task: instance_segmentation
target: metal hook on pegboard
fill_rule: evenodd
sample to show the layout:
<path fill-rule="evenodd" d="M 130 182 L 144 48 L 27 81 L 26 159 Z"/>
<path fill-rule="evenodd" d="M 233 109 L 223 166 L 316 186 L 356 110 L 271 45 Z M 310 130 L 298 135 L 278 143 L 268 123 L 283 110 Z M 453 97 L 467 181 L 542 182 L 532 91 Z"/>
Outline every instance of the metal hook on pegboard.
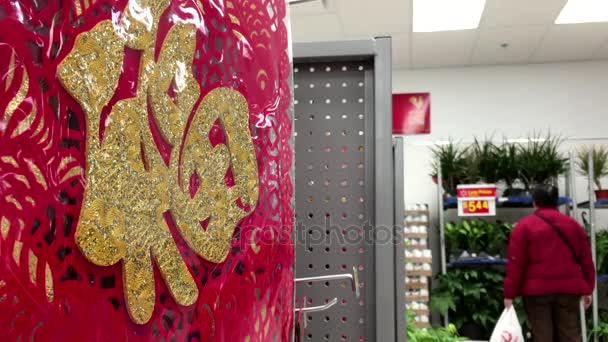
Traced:
<path fill-rule="evenodd" d="M 357 268 L 353 266 L 353 273 L 331 275 L 325 276 L 321 276 L 301 278 L 296 278 L 295 281 L 297 283 L 318 282 L 327 281 L 342 280 L 346 279 L 350 280 L 352 289 L 356 296 L 356 298 L 360 298 L 360 291 L 359 276 Z M 303 313 L 303 320 L 304 328 L 307 328 L 307 313 L 320 312 L 330 309 L 338 302 L 338 298 L 333 298 L 332 300 L 323 305 L 311 307 L 306 307 L 306 300 L 303 301 L 303 307 L 293 310 L 297 313 Z"/>

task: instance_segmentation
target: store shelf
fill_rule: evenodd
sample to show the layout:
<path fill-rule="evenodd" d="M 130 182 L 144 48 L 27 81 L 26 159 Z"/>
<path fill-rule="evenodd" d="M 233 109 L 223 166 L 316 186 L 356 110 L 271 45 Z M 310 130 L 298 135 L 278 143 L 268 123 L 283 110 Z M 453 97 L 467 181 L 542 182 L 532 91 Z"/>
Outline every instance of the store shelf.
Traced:
<path fill-rule="evenodd" d="M 408 233 L 403 233 L 405 234 L 405 238 L 410 239 L 425 239 L 428 237 L 428 233 L 418 233 L 406 232 Z"/>
<path fill-rule="evenodd" d="M 425 244 L 410 244 L 405 247 L 409 250 L 425 250 L 429 249 L 427 245 Z"/>
<path fill-rule="evenodd" d="M 417 216 L 424 215 L 428 216 L 429 214 L 429 210 L 427 209 L 423 210 L 405 210 L 405 216 Z"/>
<path fill-rule="evenodd" d="M 533 208 L 533 201 L 532 197 L 497 197 L 497 208 Z M 458 201 L 456 197 L 451 197 L 444 200 L 444 210 L 453 209 L 457 209 L 457 205 Z M 560 205 L 564 205 L 572 203 L 572 199 L 565 197 L 560 197 L 559 199 Z M 608 209 L 608 201 L 606 206 Z"/>
<path fill-rule="evenodd" d="M 406 268 L 406 276 L 419 276 L 430 277 L 433 275 L 433 271 L 431 270 L 407 270 Z"/>
<path fill-rule="evenodd" d="M 430 299 L 428 295 L 424 296 L 421 295 L 417 295 L 406 293 L 406 301 L 411 302 L 429 302 Z"/>
<path fill-rule="evenodd" d="M 428 283 L 416 282 L 409 282 L 411 283 L 406 283 L 406 289 L 418 290 L 427 289 L 428 289 Z"/>
<path fill-rule="evenodd" d="M 608 200 L 601 200 L 595 203 L 595 209 L 608 209 Z M 584 202 L 582 202 L 578 204 L 578 208 L 587 209 L 590 207 L 590 202 L 588 201 Z"/>
<path fill-rule="evenodd" d="M 426 316 L 430 315 L 430 311 L 427 309 L 407 309 L 415 313 L 416 315 L 421 316 Z"/>
<path fill-rule="evenodd" d="M 507 263 L 507 259 L 491 258 L 467 258 L 453 261 L 447 264 L 448 267 L 469 266 L 482 265 L 486 265 L 490 266 L 495 265 L 504 265 Z"/>
<path fill-rule="evenodd" d="M 405 225 L 408 227 L 419 226 L 426 226 L 430 223 L 427 221 L 417 221 L 413 220 L 411 221 L 405 221 Z"/>
<path fill-rule="evenodd" d="M 406 257 L 406 263 L 421 264 L 428 264 L 432 263 L 432 258 L 430 257 Z"/>

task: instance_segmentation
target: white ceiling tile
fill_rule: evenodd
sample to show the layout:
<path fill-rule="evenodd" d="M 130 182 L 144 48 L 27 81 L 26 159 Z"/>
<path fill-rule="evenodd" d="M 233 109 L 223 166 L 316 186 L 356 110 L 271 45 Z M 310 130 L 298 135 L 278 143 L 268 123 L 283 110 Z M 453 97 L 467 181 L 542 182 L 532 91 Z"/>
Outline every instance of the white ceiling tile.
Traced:
<path fill-rule="evenodd" d="M 508 27 L 534 25 L 548 25 L 553 23 L 568 0 L 487 0 L 485 9 L 480 26 L 484 28 L 495 27 Z"/>
<path fill-rule="evenodd" d="M 477 30 L 465 30 L 461 31 L 436 32 L 430 33 L 413 33 L 412 56 L 412 63 L 413 67 L 418 68 L 456 66 L 466 65 L 470 63 L 471 51 L 477 36 Z"/>
<path fill-rule="evenodd" d="M 523 27 L 502 28 L 480 29 L 479 36 L 474 48 L 472 58 L 472 64 L 506 64 L 526 62 L 539 44 L 547 30 L 546 26 L 521 26 Z M 507 47 L 500 46 L 508 43 Z"/>
<path fill-rule="evenodd" d="M 412 5 L 412 0 L 337 0 L 336 7 L 341 17 L 345 33 L 352 36 L 367 36 L 371 37 L 389 35 L 393 33 L 406 33 L 411 31 Z"/>
<path fill-rule="evenodd" d="M 546 62 L 576 60 L 585 60 L 590 59 L 593 55 L 602 45 L 608 37 L 608 23 L 593 23 L 587 24 L 553 25 L 532 57 L 532 62 Z"/>
<path fill-rule="evenodd" d="M 338 40 L 343 39 L 343 32 L 337 15 L 333 15 L 309 15 L 295 16 L 291 17 L 292 32 L 293 40 L 296 42 L 304 42 L 327 41 Z"/>
<path fill-rule="evenodd" d="M 392 51 L 393 69 L 406 69 L 410 67 L 410 48 L 411 38 L 410 34 L 392 34 Z"/>

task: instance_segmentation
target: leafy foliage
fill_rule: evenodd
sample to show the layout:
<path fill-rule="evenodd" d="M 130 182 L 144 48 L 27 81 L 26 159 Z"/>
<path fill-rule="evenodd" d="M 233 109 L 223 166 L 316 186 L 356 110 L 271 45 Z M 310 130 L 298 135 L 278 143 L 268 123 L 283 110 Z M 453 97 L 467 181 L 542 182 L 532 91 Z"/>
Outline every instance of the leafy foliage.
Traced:
<path fill-rule="evenodd" d="M 473 323 L 479 326 L 489 336 L 498 319 L 503 308 L 502 299 L 502 291 L 503 277 L 500 272 L 489 270 L 467 269 L 452 269 L 447 274 L 438 276 L 440 286 L 432 291 L 431 302 L 431 308 L 443 315 L 449 313 L 450 320 L 459 330 L 466 323 Z"/>
<path fill-rule="evenodd" d="M 598 340 L 603 341 L 608 341 L 608 321 L 604 322 L 600 322 L 596 328 L 592 331 L 592 334 L 596 334 L 598 338 Z M 592 340 L 590 336 L 589 340 Z"/>
<path fill-rule="evenodd" d="M 598 274 L 603 275 L 608 274 L 608 231 L 600 231 L 596 233 L 596 237 L 597 269 Z"/>
<path fill-rule="evenodd" d="M 483 335 L 489 338 L 503 309 L 503 276 L 501 272 L 488 269 L 450 269 L 446 275 L 438 275 L 440 285 L 431 292 L 431 309 L 443 315 L 448 313 L 451 321 L 459 330 L 466 324 L 474 324 L 481 328 Z M 521 299 L 516 299 L 514 304 L 523 330 L 527 331 L 528 327 Z"/>
<path fill-rule="evenodd" d="M 498 154 L 499 158 L 498 179 L 504 181 L 509 189 L 519 178 L 519 150 L 518 145 L 514 144 L 504 144 L 499 147 Z"/>
<path fill-rule="evenodd" d="M 604 310 L 600 311 L 599 323 L 597 327 L 593 328 L 593 323 L 590 316 L 592 315 L 587 315 L 588 331 L 588 341 L 593 341 L 593 335 L 596 334 L 599 341 L 608 341 L 608 311 Z"/>
<path fill-rule="evenodd" d="M 546 137 L 542 137 L 539 133 L 528 138 L 528 143 L 519 145 L 518 150 L 519 150 L 517 160 L 521 179 L 527 189 L 536 184 L 555 183 L 558 176 L 566 172 L 566 163 L 567 159 L 558 151 L 563 140 L 559 137 L 551 137 L 549 133 Z"/>
<path fill-rule="evenodd" d="M 471 178 L 470 181 L 475 182 L 481 181 L 481 182 L 490 184 L 497 183 L 500 179 L 501 161 L 502 163 L 501 149 L 490 140 L 480 141 L 476 138 L 474 144 L 470 146 L 467 156 L 468 161 L 468 174 Z"/>
<path fill-rule="evenodd" d="M 584 148 L 579 152 L 577 164 L 580 170 L 583 175 L 588 175 L 590 170 L 589 159 L 590 155 L 592 156 L 593 164 L 594 178 L 594 182 L 598 190 L 602 190 L 601 178 L 608 176 L 608 148 L 601 146 L 600 147 Z"/>
<path fill-rule="evenodd" d="M 511 224 L 499 222 L 493 223 L 483 220 L 463 220 L 458 223 L 448 223 L 445 227 L 445 236 L 450 254 L 455 254 L 464 251 L 471 253 L 478 253 L 485 252 L 490 255 L 498 255 L 504 252 L 508 240 L 508 236 L 513 227 Z"/>
<path fill-rule="evenodd" d="M 443 145 L 437 145 L 432 151 L 434 156 L 433 171 L 432 176 L 437 176 L 439 167 L 441 167 L 443 179 L 443 185 L 446 190 L 454 190 L 458 184 L 483 182 L 488 183 L 498 183 L 503 181 L 509 188 L 520 179 L 527 189 L 536 184 L 555 183 L 558 176 L 566 172 L 567 159 L 558 151 L 563 140 L 559 137 L 551 136 L 549 132 L 546 136 L 535 134 L 530 136 L 527 143 L 519 144 L 506 143 L 502 145 L 495 145 L 490 138 L 481 141 L 476 138 L 473 144 L 467 147 L 461 147 L 453 142 Z M 608 173 L 608 149 L 598 149 L 598 164 L 605 167 L 604 171 Z"/>
<path fill-rule="evenodd" d="M 451 325 L 447 328 L 417 328 L 415 320 L 415 313 L 411 311 L 407 311 L 407 341 L 414 342 L 455 342 L 464 341 L 464 339 L 459 337 L 455 326 Z"/>
<path fill-rule="evenodd" d="M 434 158 L 433 168 L 434 172 L 431 176 L 436 177 L 438 174 L 439 167 L 441 167 L 442 172 L 443 184 L 444 189 L 449 190 L 455 190 L 457 185 L 463 182 L 467 177 L 467 169 L 468 165 L 467 154 L 468 148 L 459 148 L 453 141 L 445 145 L 437 145 L 432 151 Z"/>

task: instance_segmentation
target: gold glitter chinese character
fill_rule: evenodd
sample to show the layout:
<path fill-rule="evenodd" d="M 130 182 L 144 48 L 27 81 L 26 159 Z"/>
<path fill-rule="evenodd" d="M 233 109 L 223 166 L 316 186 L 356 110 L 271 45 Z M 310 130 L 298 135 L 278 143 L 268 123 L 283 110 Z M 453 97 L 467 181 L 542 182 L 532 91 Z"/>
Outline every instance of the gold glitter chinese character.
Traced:
<path fill-rule="evenodd" d="M 155 59 L 155 43 L 159 18 L 169 4 L 168 0 L 130 0 L 117 24 L 107 19 L 77 37 L 73 49 L 59 66 L 58 75 L 65 88 L 81 105 L 86 115 L 87 132 L 86 155 L 86 188 L 75 240 L 85 257 L 97 265 L 108 266 L 123 260 L 126 304 L 133 322 L 144 324 L 151 318 L 155 301 L 155 290 L 152 264 L 154 259 L 176 303 L 189 306 L 197 300 L 198 289 L 178 250 L 166 222 L 167 212 L 175 221 L 179 231 L 190 247 L 202 258 L 217 263 L 225 261 L 235 226 L 254 209 L 258 198 L 257 162 L 248 123 L 248 103 L 241 94 L 231 88 L 217 88 L 206 95 L 197 109 L 187 131 L 187 122 L 202 91 L 191 73 L 196 44 L 196 26 L 178 21 L 168 32 Z M 136 97 L 120 100 L 113 106 L 107 119 L 102 121 L 101 112 L 114 96 L 121 72 L 125 46 L 141 53 Z M 213 147 L 209 139 L 209 132 L 218 119 L 225 131 L 226 143 Z M 162 139 L 171 145 L 169 160 L 164 160 L 159 150 L 150 126 L 158 127 Z M 200 190 L 191 197 L 189 183 L 193 175 L 199 176 Z M 234 186 L 227 188 L 224 178 L 230 168 L 234 177 Z M 209 221 L 205 230 L 200 223 Z M 176 96 L 168 96 L 171 87 Z"/>

